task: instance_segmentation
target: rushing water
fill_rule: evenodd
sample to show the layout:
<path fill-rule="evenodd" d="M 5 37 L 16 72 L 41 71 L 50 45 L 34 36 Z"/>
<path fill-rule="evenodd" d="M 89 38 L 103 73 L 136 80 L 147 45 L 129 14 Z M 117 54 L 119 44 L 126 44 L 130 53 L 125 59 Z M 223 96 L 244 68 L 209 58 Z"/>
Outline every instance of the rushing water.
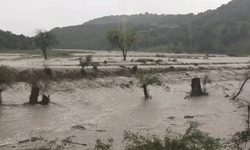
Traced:
<path fill-rule="evenodd" d="M 142 89 L 134 85 L 130 88 L 122 87 L 111 78 L 105 84 L 106 80 L 99 79 L 98 81 L 91 81 L 93 87 L 89 87 L 84 80 L 58 83 L 53 86 L 59 89 L 50 96 L 53 103 L 47 106 L 35 105 L 23 105 L 28 99 L 29 91 L 25 89 L 26 85 L 20 82 L 10 89 L 3 92 L 3 99 L 4 105 L 0 107 L 0 145 L 11 143 L 13 144 L 25 139 L 29 139 L 33 136 L 44 136 L 53 139 L 60 137 L 64 138 L 71 135 L 75 135 L 77 140 L 84 143 L 93 144 L 97 138 L 106 138 L 111 137 L 115 139 L 117 149 L 121 146 L 122 136 L 123 130 L 130 130 L 136 132 L 163 135 L 168 127 L 171 127 L 175 132 L 184 133 L 185 129 L 189 126 L 189 121 L 196 121 L 200 123 L 202 131 L 207 132 L 216 137 L 226 137 L 244 128 L 243 124 L 244 116 L 244 109 L 237 109 L 237 105 L 233 103 L 224 97 L 222 85 L 228 88 L 232 88 L 231 84 L 225 83 L 213 84 L 209 90 L 211 96 L 191 99 L 184 99 L 191 86 L 186 82 L 179 84 L 167 84 L 161 87 L 150 87 L 150 94 L 154 97 L 149 100 L 144 100 Z M 72 127 L 76 125 L 80 125 L 86 129 L 83 130 L 73 130 Z M 185 119 L 184 115 L 189 115 L 194 116 L 194 119 Z M 169 117 L 174 117 L 174 119 L 169 119 Z"/>

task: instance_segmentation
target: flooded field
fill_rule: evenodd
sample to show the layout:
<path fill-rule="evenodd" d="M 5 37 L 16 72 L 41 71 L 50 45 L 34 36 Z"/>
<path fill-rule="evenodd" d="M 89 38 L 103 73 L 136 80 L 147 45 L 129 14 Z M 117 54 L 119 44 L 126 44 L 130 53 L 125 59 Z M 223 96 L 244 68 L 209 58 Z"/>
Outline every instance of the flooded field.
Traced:
<path fill-rule="evenodd" d="M 215 137 L 229 139 L 235 132 L 244 130 L 247 111 L 247 101 L 249 101 L 249 92 L 250 84 L 246 83 L 243 91 L 237 100 L 230 100 L 230 97 L 238 90 L 240 85 L 243 81 L 243 76 L 249 65 L 249 57 L 238 58 L 224 57 L 209 57 L 204 60 L 203 55 L 167 55 L 161 58 L 155 57 L 157 54 L 139 53 L 131 53 L 127 61 L 122 61 L 118 52 L 107 53 L 101 52 L 93 54 L 93 61 L 100 62 L 99 68 L 103 72 L 113 70 L 119 70 L 121 65 L 130 68 L 137 63 L 138 68 L 146 70 L 156 68 L 153 70 L 161 80 L 163 85 L 159 86 L 149 86 L 149 92 L 152 96 L 152 99 L 144 99 L 143 91 L 137 78 L 133 75 L 128 76 L 124 75 L 108 75 L 100 77 L 75 79 L 65 79 L 58 81 L 52 81 L 50 84 L 52 93 L 50 97 L 52 103 L 46 106 L 38 104 L 34 105 L 24 104 L 29 101 L 30 91 L 30 86 L 25 82 L 17 82 L 2 93 L 3 104 L 0 108 L 0 149 L 28 149 L 37 148 L 45 143 L 39 142 L 26 142 L 18 144 L 18 142 L 23 141 L 32 137 L 43 137 L 49 140 L 61 140 L 71 136 L 74 142 L 87 144 L 87 146 L 73 145 L 72 149 L 85 149 L 93 147 L 97 138 L 105 139 L 114 138 L 114 144 L 113 149 L 119 150 L 124 148 L 123 137 L 123 131 L 128 131 L 137 132 L 143 134 L 156 134 L 162 137 L 169 126 L 176 133 L 183 134 L 189 126 L 189 122 L 197 122 L 200 124 L 199 129 Z M 81 54 L 74 54 L 74 57 L 61 59 L 57 58 L 45 61 L 41 58 L 27 58 L 17 55 L 7 59 L 8 55 L 1 60 L 0 64 L 11 66 L 18 70 L 24 70 L 28 68 L 43 68 L 44 63 L 51 68 L 57 70 L 57 73 L 66 68 L 70 71 L 70 69 L 80 69 L 78 58 Z M 208 96 L 204 96 L 193 98 L 189 98 L 191 79 L 195 77 L 203 78 L 207 74 L 212 81 L 207 86 Z M 133 62 L 138 58 L 163 59 L 162 63 L 157 64 L 146 62 L 147 63 Z M 163 69 L 172 66 L 175 68 L 181 67 L 182 69 L 169 71 Z M 168 59 L 178 58 L 176 63 Z M 109 62 L 106 64 L 101 64 L 105 60 Z M 192 116 L 190 119 L 184 116 Z M 90 66 L 86 69 L 92 69 Z"/>

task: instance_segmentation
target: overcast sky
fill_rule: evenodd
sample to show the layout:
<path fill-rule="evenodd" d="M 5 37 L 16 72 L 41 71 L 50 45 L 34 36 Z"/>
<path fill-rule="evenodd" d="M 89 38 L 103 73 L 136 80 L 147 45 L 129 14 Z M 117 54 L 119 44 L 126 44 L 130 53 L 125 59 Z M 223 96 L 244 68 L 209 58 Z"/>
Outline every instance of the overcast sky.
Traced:
<path fill-rule="evenodd" d="M 144 13 L 146 12 L 160 14 L 179 14 L 196 13 L 203 12 L 209 9 L 215 9 L 223 4 L 227 4 L 230 0 L 0 0 L 0 29 L 6 31 L 10 31 L 15 34 L 23 34 L 27 36 L 34 36 L 34 28 L 41 28 L 46 30 L 50 30 L 56 27 L 62 27 L 74 25 L 79 25 L 95 18 L 99 18 L 105 16 L 127 14 L 127 15 L 134 14 Z"/>

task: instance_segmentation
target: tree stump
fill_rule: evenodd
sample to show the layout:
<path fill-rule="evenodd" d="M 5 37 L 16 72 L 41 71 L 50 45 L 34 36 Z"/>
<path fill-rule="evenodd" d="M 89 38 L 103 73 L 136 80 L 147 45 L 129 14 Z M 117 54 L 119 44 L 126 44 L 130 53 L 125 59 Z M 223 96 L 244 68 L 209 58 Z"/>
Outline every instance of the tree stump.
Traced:
<path fill-rule="evenodd" d="M 84 66 L 81 70 L 81 73 L 84 78 L 87 74 L 87 73 L 84 68 Z"/>
<path fill-rule="evenodd" d="M 45 95 L 43 95 L 42 100 L 43 101 L 39 102 L 41 105 L 48 105 L 50 102 L 50 97 Z"/>
<path fill-rule="evenodd" d="M 203 95 L 203 94 L 200 83 L 200 78 L 193 78 L 192 81 L 192 86 L 191 84 L 192 89 L 191 92 L 191 96 L 198 96 Z"/>
<path fill-rule="evenodd" d="M 52 70 L 51 68 L 45 68 L 45 73 L 50 76 L 51 80 L 52 78 L 53 80 L 55 75 L 53 74 L 55 74 Z"/>
<path fill-rule="evenodd" d="M 143 84 L 143 89 L 146 100 L 148 98 L 150 98 L 147 88 L 147 85 L 145 84 Z"/>
<path fill-rule="evenodd" d="M 32 87 L 31 94 L 29 100 L 29 104 L 37 104 L 38 103 L 39 89 L 40 91 L 39 87 Z"/>

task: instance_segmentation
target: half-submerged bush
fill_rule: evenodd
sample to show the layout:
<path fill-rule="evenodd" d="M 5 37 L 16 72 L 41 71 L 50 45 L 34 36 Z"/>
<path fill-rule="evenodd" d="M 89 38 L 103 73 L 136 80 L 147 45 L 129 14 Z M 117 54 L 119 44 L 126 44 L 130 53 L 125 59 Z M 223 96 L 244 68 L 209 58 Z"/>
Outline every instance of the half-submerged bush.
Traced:
<path fill-rule="evenodd" d="M 149 59 L 141 58 L 134 61 L 136 62 L 140 62 L 144 63 L 149 62 L 154 62 L 154 59 Z"/>
<path fill-rule="evenodd" d="M 135 65 L 132 67 L 133 73 L 136 73 L 138 71 L 138 67 L 139 66 Z"/>
<path fill-rule="evenodd" d="M 92 60 L 92 55 L 88 55 L 84 58 L 79 58 L 79 65 L 83 68 L 90 65 L 90 63 Z"/>
<path fill-rule="evenodd" d="M 11 68 L 7 66 L 1 65 L 0 68 L 0 104 L 2 104 L 2 95 L 1 97 L 2 91 L 3 91 L 7 88 L 6 87 L 11 85 L 16 79 L 15 72 L 14 74 L 14 69 Z"/>
<path fill-rule="evenodd" d="M 148 85 L 158 85 L 158 86 L 162 85 L 162 83 L 159 77 L 155 75 L 146 74 L 148 75 L 146 75 L 141 72 L 142 73 L 138 73 L 136 77 L 137 77 L 140 82 L 140 83 L 143 88 L 144 95 L 146 99 L 153 97 L 151 95 L 150 97 L 149 90 L 147 88 Z"/>
<path fill-rule="evenodd" d="M 173 135 L 170 130 L 167 130 L 167 132 L 163 139 L 156 135 L 151 136 L 149 135 L 145 136 L 139 135 L 137 132 L 136 134 L 129 131 L 124 131 L 124 140 L 126 143 L 126 150 L 221 150 L 222 148 L 222 144 L 220 143 L 220 139 L 218 139 L 211 137 L 206 133 L 203 132 L 198 129 L 198 123 L 194 122 L 191 122 L 189 127 L 186 131 L 184 135 L 180 136 Z"/>

